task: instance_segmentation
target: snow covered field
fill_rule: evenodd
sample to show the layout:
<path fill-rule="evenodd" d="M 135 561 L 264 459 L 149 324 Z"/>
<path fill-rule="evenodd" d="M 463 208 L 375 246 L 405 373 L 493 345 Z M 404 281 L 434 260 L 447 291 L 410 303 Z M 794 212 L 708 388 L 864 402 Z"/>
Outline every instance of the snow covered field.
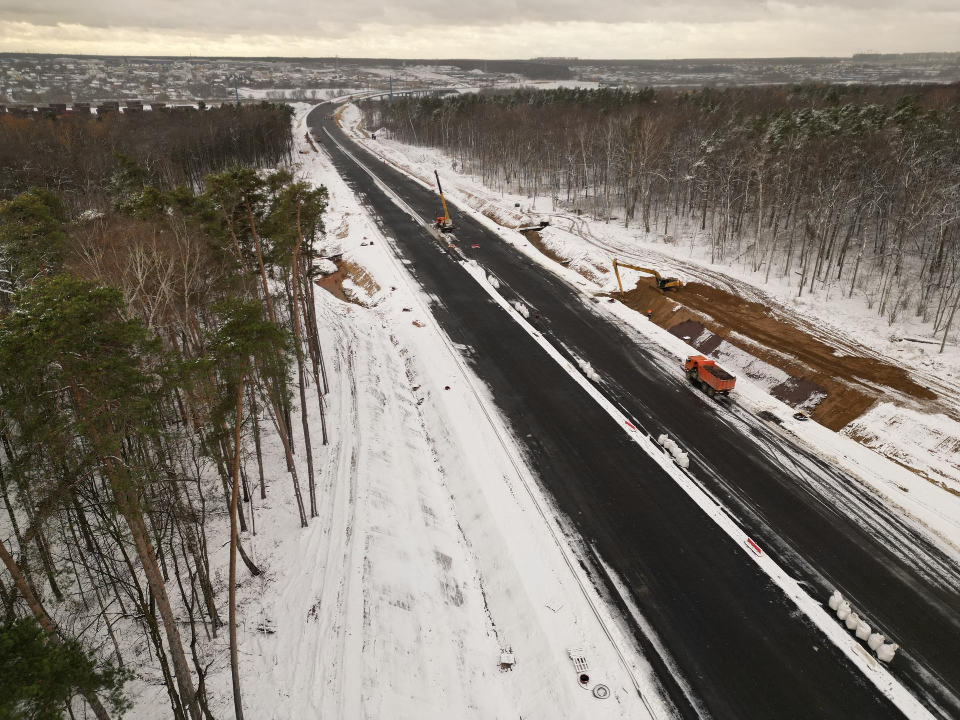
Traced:
<path fill-rule="evenodd" d="M 359 111 L 349 105 L 340 118 L 359 143 L 430 186 L 435 167 L 443 173 L 445 194 L 460 207 L 497 231 L 517 248 L 590 294 L 617 289 L 611 267 L 613 256 L 652 263 L 667 274 L 731 289 L 747 299 L 767 303 L 785 317 L 800 319 L 814 327 L 823 339 L 838 347 L 837 354 L 863 352 L 907 367 L 919 383 L 932 386 L 955 412 L 960 380 L 956 367 L 960 349 L 950 345 L 942 356 L 931 345 L 902 341 L 906 337 L 922 339 L 932 331 L 906 316 L 892 329 L 884 318 L 878 318 L 863 300 L 841 298 L 839 291 L 795 299 L 796 287 L 772 277 L 766 285 L 762 274 L 752 274 L 748 268 L 712 265 L 681 235 L 669 242 L 636 229 L 551 210 L 550 198 L 531 198 L 492 191 L 473 178 L 458 172 L 455 161 L 435 149 L 408 146 L 376 132 L 376 141 L 358 127 Z M 769 395 L 768 389 L 782 379 L 771 366 L 754 372 L 760 383 L 749 380 L 756 359 L 731 357 L 731 364 L 745 376 L 738 386 L 738 402 L 756 412 L 767 410 L 783 420 L 783 429 L 830 461 L 853 473 L 906 515 L 955 552 L 960 551 L 960 496 L 955 493 L 960 474 L 957 468 L 957 422 L 941 423 L 936 416 L 915 409 L 900 416 L 909 419 L 911 435 L 889 419 L 900 412 L 900 405 L 880 404 L 859 418 L 857 425 L 837 434 L 815 423 L 793 420 L 795 410 Z M 600 305 L 679 357 L 691 354 L 691 346 L 622 305 Z M 522 235 L 511 230 L 542 217 L 553 223 L 540 236 L 553 255 L 564 260 L 563 266 L 538 250 Z M 624 271 L 624 286 L 633 285 L 640 275 Z"/>

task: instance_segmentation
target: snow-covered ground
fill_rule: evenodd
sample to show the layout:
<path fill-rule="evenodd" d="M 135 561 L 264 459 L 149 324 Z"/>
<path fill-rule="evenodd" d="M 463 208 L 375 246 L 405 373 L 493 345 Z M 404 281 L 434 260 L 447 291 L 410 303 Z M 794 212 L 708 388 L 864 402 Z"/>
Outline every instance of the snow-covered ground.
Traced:
<path fill-rule="evenodd" d="M 405 145 L 378 131 L 376 141 L 358 127 L 360 113 L 348 107 L 341 117 L 345 129 L 361 144 L 430 187 L 435 167 L 444 175 L 445 197 L 500 233 L 501 237 L 589 294 L 614 290 L 617 282 L 610 269 L 613 256 L 654 262 L 665 273 L 730 289 L 748 299 L 768 303 L 785 317 L 795 317 L 818 328 L 822 338 L 850 352 L 863 351 L 907 367 L 919 381 L 946 395 L 949 401 L 960 395 L 959 348 L 951 345 L 943 356 L 932 352 L 929 344 L 900 342 L 901 337 L 928 338 L 932 329 L 907 316 L 892 328 L 855 296 L 849 303 L 838 291 L 795 299 L 796 288 L 773 277 L 768 285 L 748 268 L 710 265 L 688 238 L 679 235 L 672 241 L 612 222 L 606 223 L 552 209 L 550 198 L 532 198 L 493 191 L 474 178 L 460 172 L 456 162 L 438 150 Z M 767 393 L 777 376 L 772 365 L 758 369 L 759 383 L 753 382 L 748 371 L 738 383 L 738 402 L 756 412 L 767 410 L 783 420 L 783 429 L 825 458 L 854 474 L 912 521 L 954 552 L 960 551 L 960 497 L 954 492 L 960 476 L 957 466 L 957 424 L 941 423 L 937 416 L 923 413 L 903 414 L 915 435 L 908 435 L 890 422 L 890 415 L 901 410 L 897 405 L 883 413 L 883 403 L 859 418 L 857 430 L 838 434 L 813 422 L 793 420 L 794 410 Z M 692 347 L 619 303 L 598 305 L 643 333 L 679 358 L 691 354 Z M 511 230 L 539 218 L 551 219 L 551 226 L 540 235 L 549 250 L 568 261 L 562 266 L 536 249 L 522 234 Z M 931 471 L 951 482 L 932 482 L 916 471 Z M 625 286 L 635 283 L 639 274 L 623 271 Z M 746 368 L 750 359 L 740 359 Z M 856 441 L 870 437 L 864 445 Z"/>
<path fill-rule="evenodd" d="M 924 414 L 888 403 L 879 403 L 845 428 L 843 433 L 876 450 L 956 494 L 960 494 L 960 422 L 942 414 Z M 891 438 L 901 438 L 903 442 L 891 442 Z M 878 433 L 877 428 L 882 428 L 884 432 Z"/>
<path fill-rule="evenodd" d="M 325 403 L 331 444 L 321 447 L 315 388 L 308 391 L 320 514 L 301 530 L 278 438 L 264 437 L 268 497 L 245 508 L 258 533 L 241 539 L 266 575 L 250 579 L 241 567 L 239 598 L 240 650 L 244 703 L 248 716 L 278 718 L 641 718 L 667 715 L 655 677 L 619 620 L 585 577 L 577 559 L 583 548 L 571 547 L 487 393 L 432 318 L 429 302 L 322 151 L 312 150 L 304 137 L 306 106 L 297 106 L 295 124 L 299 147 L 297 174 L 330 191 L 327 249 L 368 272 L 380 288 L 358 305 L 318 290 L 317 311 L 331 387 Z M 225 652 L 207 679 L 214 713 L 227 712 L 232 699 Z M 137 718 L 165 713 L 162 689 L 138 683 Z M 590 666 L 589 688 L 580 687 L 570 650 L 582 652 Z M 600 683 L 610 688 L 610 698 L 600 699 L 590 691 Z M 226 568 L 226 547 L 212 558 L 215 567 Z M 306 484 L 305 458 L 297 456 L 302 486 Z M 514 666 L 501 668 L 502 653 L 513 653 Z M 209 534 L 226 536 L 226 527 L 210 527 Z"/>

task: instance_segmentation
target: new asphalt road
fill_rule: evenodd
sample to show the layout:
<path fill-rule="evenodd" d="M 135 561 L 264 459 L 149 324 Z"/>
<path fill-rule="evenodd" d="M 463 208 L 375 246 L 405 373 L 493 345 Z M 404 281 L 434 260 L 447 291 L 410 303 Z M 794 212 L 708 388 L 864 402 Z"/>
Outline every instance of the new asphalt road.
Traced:
<path fill-rule="evenodd" d="M 504 297 L 521 299 L 541 315 L 537 326 L 556 347 L 588 359 L 600 375 L 602 392 L 653 436 L 667 432 L 692 454 L 691 470 L 699 484 L 721 502 L 753 538 L 819 600 L 838 587 L 864 617 L 903 647 L 890 670 L 938 716 L 960 716 L 960 574 L 954 562 L 854 481 L 740 408 L 707 400 L 635 332 L 604 315 L 577 289 L 523 255 L 478 222 L 454 210 L 457 251 L 440 244 L 384 192 L 363 168 L 326 137 L 328 132 L 424 219 L 437 216 L 439 196 L 347 140 L 330 116 L 334 107 L 322 104 L 308 116 L 308 127 L 321 138 L 336 167 L 382 226 L 424 290 L 437 299 L 432 312 L 451 339 L 472 349 L 467 358 L 518 437 L 526 439 L 529 459 L 541 483 L 592 550 L 615 573 L 656 637 L 659 651 L 632 618 L 598 562 L 592 569 L 611 591 L 679 714 L 685 717 L 752 718 L 894 718 L 900 714 L 796 608 L 732 539 L 721 531 L 654 461 L 624 435 L 607 413 L 498 306 L 462 267 L 463 254 L 499 278 Z"/>

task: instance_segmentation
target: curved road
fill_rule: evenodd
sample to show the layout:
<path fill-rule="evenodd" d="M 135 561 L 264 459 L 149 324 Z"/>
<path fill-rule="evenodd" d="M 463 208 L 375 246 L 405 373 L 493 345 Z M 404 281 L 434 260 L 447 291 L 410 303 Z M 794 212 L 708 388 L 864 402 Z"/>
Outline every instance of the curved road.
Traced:
<path fill-rule="evenodd" d="M 426 292 L 439 299 L 433 312 L 453 341 L 472 348 L 467 358 L 519 438 L 528 437 L 529 458 L 541 482 L 584 539 L 625 586 L 668 657 L 661 658 L 637 624 L 629 623 L 680 716 L 748 718 L 880 718 L 900 715 L 782 593 L 649 457 L 619 431 L 608 415 L 493 302 L 452 255 L 383 192 L 362 168 L 330 142 L 323 142 L 337 169 L 371 210 Z M 503 295 L 520 298 L 543 315 L 541 331 L 558 347 L 588 359 L 601 376 L 603 392 L 654 436 L 665 430 L 691 452 L 695 479 L 727 507 L 749 533 L 818 599 L 837 586 L 869 621 L 905 647 L 891 669 L 938 716 L 960 715 L 960 592 L 957 566 L 855 482 L 737 407 L 711 403 L 685 385 L 681 373 L 638 334 L 600 312 L 579 291 L 517 251 L 473 219 L 454 211 L 459 250 L 499 278 Z M 349 149 L 422 217 L 434 217 L 440 199 L 433 193 L 353 144 Z M 326 139 L 325 130 L 346 146 L 350 142 L 331 119 L 332 105 L 321 105 L 308 116 L 310 131 Z M 629 613 L 600 568 L 593 567 L 627 617 Z"/>

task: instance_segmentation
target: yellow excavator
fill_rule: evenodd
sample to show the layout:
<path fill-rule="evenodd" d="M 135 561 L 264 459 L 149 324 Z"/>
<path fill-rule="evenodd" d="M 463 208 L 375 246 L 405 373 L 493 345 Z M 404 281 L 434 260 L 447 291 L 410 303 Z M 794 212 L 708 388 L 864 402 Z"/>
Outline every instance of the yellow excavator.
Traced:
<path fill-rule="evenodd" d="M 660 273 L 653 269 L 639 267 L 619 262 L 615 257 L 613 261 L 613 266 L 617 279 L 621 294 L 624 292 L 618 267 L 621 267 L 648 274 L 653 275 L 656 280 L 657 287 L 663 290 L 674 289 L 679 290 L 684 285 L 680 279 L 673 277 L 663 277 Z"/>
<path fill-rule="evenodd" d="M 456 229 L 450 216 L 445 200 L 439 178 L 438 172 L 435 169 L 435 175 L 437 182 L 437 186 L 441 200 L 444 213 L 442 217 L 436 217 L 435 226 L 439 231 L 444 233 L 452 231 Z"/>

